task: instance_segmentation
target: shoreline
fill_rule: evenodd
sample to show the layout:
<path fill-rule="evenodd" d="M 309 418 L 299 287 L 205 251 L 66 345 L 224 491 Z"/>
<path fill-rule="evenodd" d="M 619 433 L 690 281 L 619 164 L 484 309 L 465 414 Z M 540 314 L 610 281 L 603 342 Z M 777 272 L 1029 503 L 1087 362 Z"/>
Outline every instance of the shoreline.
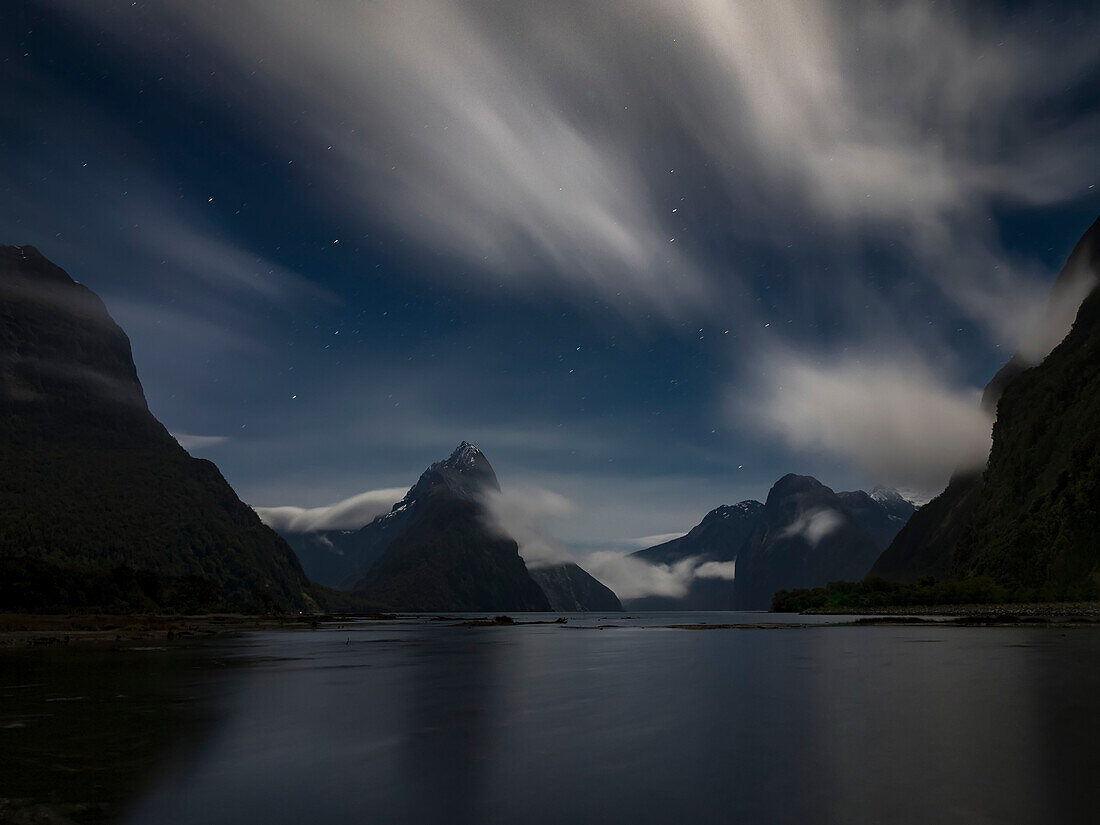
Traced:
<path fill-rule="evenodd" d="M 422 619 L 432 614 L 319 614 L 294 616 L 231 614 L 210 614 L 190 616 L 145 614 L 32 614 L 0 613 L 0 650 L 5 649 L 89 643 L 107 643 L 150 640 L 170 642 L 235 636 L 251 632 L 277 630 L 309 630 L 361 621 L 387 622 Z M 764 621 L 710 624 L 682 623 L 652 626 L 656 628 L 688 630 L 743 629 L 794 629 L 812 627 L 897 626 L 973 627 L 978 626 L 1084 627 L 1100 625 L 1100 602 L 857 608 L 819 608 L 779 615 L 852 616 L 853 620 L 822 625 Z M 530 624 L 559 625 L 582 630 L 561 620 L 528 622 L 518 619 L 451 617 L 436 615 L 430 621 L 453 620 L 456 627 L 520 627 Z M 597 626 L 600 630 L 617 628 L 614 624 Z"/>
<path fill-rule="evenodd" d="M 144 640 L 171 641 L 222 637 L 257 631 L 281 629 L 310 630 L 318 626 L 365 619 L 392 619 L 397 617 L 382 614 L 338 615 L 255 616 L 244 614 L 209 614 L 189 616 L 146 614 L 35 614 L 0 613 L 0 649 L 14 647 L 30 647 L 89 642 L 114 642 Z"/>

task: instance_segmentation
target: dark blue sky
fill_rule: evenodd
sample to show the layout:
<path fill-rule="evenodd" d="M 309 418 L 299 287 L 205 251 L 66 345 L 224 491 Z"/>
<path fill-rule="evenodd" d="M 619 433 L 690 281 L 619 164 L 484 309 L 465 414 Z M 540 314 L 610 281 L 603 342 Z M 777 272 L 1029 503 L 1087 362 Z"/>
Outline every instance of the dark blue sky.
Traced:
<path fill-rule="evenodd" d="M 764 494 L 784 472 L 810 473 L 838 489 L 885 484 L 933 492 L 956 464 L 982 456 L 989 430 L 974 401 L 982 385 L 1018 346 L 1040 358 L 1050 331 L 1040 329 L 1046 290 L 1076 240 L 1100 210 L 1100 13 L 1082 4 L 830 4 L 612 3 L 408 3 L 26 3 L 4 9 L 0 37 L 4 100 L 0 125 L 0 240 L 34 245 L 101 295 L 129 336 L 152 410 L 195 454 L 211 458 L 250 504 L 322 506 L 370 489 L 403 487 L 464 438 L 480 444 L 507 486 L 565 495 L 574 508 L 553 527 L 566 541 L 597 544 L 686 529 L 714 506 Z"/>

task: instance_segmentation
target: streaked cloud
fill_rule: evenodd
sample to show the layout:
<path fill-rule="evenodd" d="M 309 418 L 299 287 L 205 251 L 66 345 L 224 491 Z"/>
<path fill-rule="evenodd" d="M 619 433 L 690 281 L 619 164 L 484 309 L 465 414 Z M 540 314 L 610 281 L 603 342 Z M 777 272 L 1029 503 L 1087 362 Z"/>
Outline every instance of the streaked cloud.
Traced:
<path fill-rule="evenodd" d="M 787 245 L 790 215 L 827 225 L 821 254 L 839 256 L 861 244 L 890 241 L 926 282 L 999 340 L 1021 343 L 1049 272 L 1007 253 L 986 223 L 995 203 L 1050 204 L 1079 198 L 1100 164 L 1091 149 L 1100 135 L 1100 117 L 1051 115 L 1051 99 L 1097 66 L 1094 23 L 1062 31 L 1056 43 L 1034 35 L 1040 21 L 1027 13 L 1006 17 L 977 6 L 961 10 L 922 3 L 728 3 L 714 0 L 506 5 L 405 0 L 367 4 L 264 2 L 171 4 L 153 15 L 116 15 L 102 23 L 140 49 L 143 32 L 185 30 L 220 62 L 217 92 L 254 110 L 300 150 L 313 154 L 341 208 L 414 238 L 420 248 L 463 262 L 462 276 L 490 287 L 503 283 L 564 289 L 580 298 L 591 294 L 636 315 L 739 313 L 739 304 L 712 299 L 734 294 L 742 276 L 735 261 L 714 262 L 705 249 L 677 244 L 676 198 L 675 167 L 657 160 L 664 151 L 705 161 L 731 237 Z M 853 303 L 867 299 L 860 272 L 837 272 Z"/>
<path fill-rule="evenodd" d="M 229 438 L 225 436 L 197 435 L 178 432 L 172 432 L 171 434 L 182 447 L 190 452 L 201 450 L 227 442 Z"/>
<path fill-rule="evenodd" d="M 277 531 L 299 533 L 315 532 L 325 530 L 356 530 L 373 520 L 377 516 L 390 511 L 393 505 L 405 495 L 407 488 L 387 488 L 364 492 L 327 506 L 307 508 L 293 506 L 253 507 L 263 522 Z"/>
<path fill-rule="evenodd" d="M 620 599 L 625 601 L 651 596 L 680 598 L 686 595 L 692 584 L 697 578 L 734 580 L 735 564 L 727 562 L 701 562 L 697 557 L 685 558 L 673 564 L 652 564 L 634 556 L 610 551 L 597 551 L 584 556 L 579 563 L 591 574 L 613 590 Z"/>

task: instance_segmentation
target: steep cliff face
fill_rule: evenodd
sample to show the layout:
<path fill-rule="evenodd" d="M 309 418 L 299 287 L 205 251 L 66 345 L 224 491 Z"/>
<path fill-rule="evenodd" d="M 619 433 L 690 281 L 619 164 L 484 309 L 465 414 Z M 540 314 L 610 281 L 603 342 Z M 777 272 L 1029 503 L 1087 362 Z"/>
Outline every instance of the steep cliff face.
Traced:
<path fill-rule="evenodd" d="M 575 563 L 567 563 L 554 566 L 530 569 L 530 574 L 543 591 L 550 603 L 551 609 L 558 612 L 585 612 L 598 611 L 605 612 L 622 611 L 622 606 L 615 593 L 592 576 Z"/>
<path fill-rule="evenodd" d="M 127 340 L 98 297 L 30 247 L 0 247 L 0 557 L 10 570 L 22 569 L 30 562 L 66 570 L 126 566 L 165 578 L 196 577 L 213 583 L 222 598 L 237 606 L 280 606 L 285 609 L 305 609 L 313 604 L 306 592 L 309 584 L 292 550 L 239 500 L 212 462 L 191 458 L 148 410 Z M 52 596 L 64 603 L 64 592 Z"/>
<path fill-rule="evenodd" d="M 1040 364 L 1027 368 L 1025 360 L 1017 355 L 987 388 L 986 403 L 997 402 L 991 454 L 983 474 L 957 475 L 944 493 L 922 508 L 873 567 L 871 574 L 908 582 L 926 574 L 946 578 L 987 577 L 1013 590 L 1022 598 L 1076 598 L 1100 594 L 1100 451 L 1100 294 L 1094 289 L 1100 269 L 1100 221 L 1096 222 L 1077 245 L 1053 290 L 1052 305 L 1059 311 L 1085 287 L 1094 287 L 1080 306 L 1071 330 Z"/>
<path fill-rule="evenodd" d="M 999 403 L 992 448 L 980 496 L 956 549 L 951 572 L 956 576 L 988 576 L 1007 586 L 1048 598 L 1090 598 L 1100 595 L 1100 291 L 1085 299 L 1070 335 L 1039 365 L 1023 372 L 1006 387 Z"/>

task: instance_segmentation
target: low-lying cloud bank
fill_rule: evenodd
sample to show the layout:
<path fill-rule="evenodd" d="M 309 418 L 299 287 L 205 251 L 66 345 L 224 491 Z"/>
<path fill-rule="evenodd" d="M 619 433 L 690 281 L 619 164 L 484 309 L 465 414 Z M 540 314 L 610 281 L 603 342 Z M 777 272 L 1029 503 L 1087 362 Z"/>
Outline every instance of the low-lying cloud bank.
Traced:
<path fill-rule="evenodd" d="M 980 408 L 980 389 L 954 386 L 917 361 L 905 359 L 892 360 L 879 356 L 871 360 L 845 359 L 820 362 L 799 354 L 773 354 L 763 372 L 770 380 L 751 395 L 753 400 L 737 404 L 735 414 L 745 414 L 755 429 L 779 438 L 794 449 L 824 452 L 840 458 L 878 478 L 895 485 L 929 489 L 940 488 L 955 468 L 980 468 L 987 458 L 991 442 L 991 417 Z"/>
<path fill-rule="evenodd" d="M 576 563 L 612 590 L 622 600 L 654 596 L 683 597 L 698 578 L 718 578 L 732 581 L 735 573 L 733 562 L 703 562 L 694 557 L 682 560 L 674 565 L 652 564 L 623 552 L 603 550 L 583 555 L 575 554 L 562 543 L 551 536 L 552 522 L 575 512 L 576 507 L 570 500 L 554 492 L 539 488 L 517 488 L 506 492 L 489 494 L 484 500 L 489 527 L 499 535 L 515 539 L 527 566 L 535 569 L 570 563 Z M 635 548 L 660 543 L 683 534 L 676 533 L 629 540 L 625 543 Z"/>
<path fill-rule="evenodd" d="M 406 493 L 406 488 L 387 488 L 364 492 L 327 506 L 305 508 L 293 506 L 259 507 L 253 508 L 266 525 L 279 532 L 305 533 L 326 530 L 356 530 L 368 523 L 376 517 L 389 511 Z"/>
<path fill-rule="evenodd" d="M 685 596 L 695 580 L 702 578 L 714 578 L 732 581 L 735 575 L 735 566 L 733 562 L 702 562 L 696 557 L 686 558 L 672 565 L 652 564 L 633 556 L 607 551 L 598 551 L 585 556 L 581 564 L 591 574 L 613 590 L 623 601 L 651 596 L 678 598 Z"/>

